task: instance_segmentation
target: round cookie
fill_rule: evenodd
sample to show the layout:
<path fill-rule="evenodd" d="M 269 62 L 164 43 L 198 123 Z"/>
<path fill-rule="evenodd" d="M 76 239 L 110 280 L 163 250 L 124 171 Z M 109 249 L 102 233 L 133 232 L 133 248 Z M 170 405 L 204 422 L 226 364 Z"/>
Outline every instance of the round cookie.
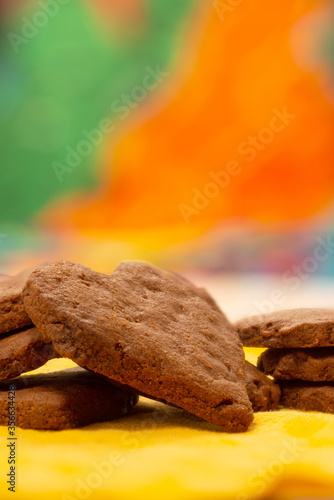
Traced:
<path fill-rule="evenodd" d="M 318 309 L 305 308 L 301 309 L 286 310 L 259 315 L 245 318 L 234 324 L 244 345 L 250 347 L 294 348 L 334 346 L 334 310 Z"/>
<path fill-rule="evenodd" d="M 254 412 L 267 411 L 274 410 L 278 407 L 280 398 L 280 390 L 279 386 L 266 376 L 253 365 L 246 360 L 245 369 L 245 381 L 248 394 Z"/>
<path fill-rule="evenodd" d="M 60 356 L 55 351 L 51 342 L 46 343 L 39 331 L 35 328 L 25 329 L 16 333 L 0 337 L 0 380 L 4 380 L 14 378 L 24 373 L 39 368 L 49 360 Z"/>
<path fill-rule="evenodd" d="M 315 411 L 329 413 L 334 413 L 334 384 L 302 381 L 278 381 L 281 389 L 281 397 L 280 404 L 288 408 L 297 409 L 305 411 Z"/>
<path fill-rule="evenodd" d="M 268 349 L 261 354 L 258 360 L 258 369 L 268 375 L 272 375 L 275 379 L 292 380 L 298 379 L 307 381 L 324 382 L 329 381 L 334 383 L 334 347 L 315 347 L 317 348 L 293 349 Z"/>
<path fill-rule="evenodd" d="M 0 425 L 8 425 L 8 396 L 12 394 L 15 408 L 16 426 L 23 428 L 56 430 L 80 427 L 99 422 L 108 421 L 125 415 L 138 402 L 138 397 L 130 393 L 124 391 L 101 379 L 95 375 L 81 368 L 72 368 L 47 374 L 30 375 L 9 381 L 0 383 Z"/>
<path fill-rule="evenodd" d="M 26 271 L 14 277 L 1 277 L 0 282 L 0 334 L 7 333 L 11 331 L 31 325 L 32 322 L 27 313 L 23 304 L 22 296 L 22 292 L 31 271 Z"/>
<path fill-rule="evenodd" d="M 241 343 L 235 331 L 223 314 L 204 297 L 202 291 L 170 274 L 143 263 L 123 263 L 110 275 L 95 272 L 81 265 L 62 261 L 49 264 L 38 269 L 31 274 L 24 292 L 24 303 L 30 316 L 43 335 L 53 343 L 56 350 L 61 356 L 70 358 L 78 364 L 104 376 L 135 391 L 178 406 L 228 431 L 246 431 L 253 418 L 252 409 L 247 395 L 244 378 L 244 355 Z"/>

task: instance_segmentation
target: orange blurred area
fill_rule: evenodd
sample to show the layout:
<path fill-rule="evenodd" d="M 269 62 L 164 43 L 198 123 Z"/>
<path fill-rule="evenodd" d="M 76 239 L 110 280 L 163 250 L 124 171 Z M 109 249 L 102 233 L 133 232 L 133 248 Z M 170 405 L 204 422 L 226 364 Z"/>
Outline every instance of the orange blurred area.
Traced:
<path fill-rule="evenodd" d="M 196 57 L 188 76 L 174 85 L 174 97 L 167 96 L 162 111 L 126 136 L 106 155 L 100 188 L 90 196 L 78 197 L 52 207 L 45 220 L 50 227 L 68 227 L 84 232 L 97 231 L 106 232 L 162 228 L 177 232 L 180 239 L 199 234 L 223 219 L 239 216 L 269 222 L 307 217 L 324 209 L 331 202 L 334 187 L 333 110 L 322 89 L 320 78 L 301 67 L 294 59 L 291 47 L 291 33 L 296 22 L 320 5 L 317 0 L 271 2 L 258 0 L 256 9 L 252 3 L 243 2 L 231 12 L 223 16 L 210 5 L 209 16 L 199 48 L 193 47 Z M 165 97 L 162 85 L 158 99 Z"/>

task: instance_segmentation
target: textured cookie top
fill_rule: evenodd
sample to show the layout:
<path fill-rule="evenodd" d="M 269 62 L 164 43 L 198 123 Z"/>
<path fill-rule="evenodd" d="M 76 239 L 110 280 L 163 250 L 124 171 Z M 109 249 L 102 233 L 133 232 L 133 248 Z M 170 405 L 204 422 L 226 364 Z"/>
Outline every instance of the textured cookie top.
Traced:
<path fill-rule="evenodd" d="M 36 369 L 44 364 L 49 360 L 58 357 L 51 342 L 47 343 L 40 332 L 35 328 L 28 328 L 15 333 L 0 337 L 0 380 L 4 380 L 16 377 L 23 373 Z"/>
<path fill-rule="evenodd" d="M 0 383 L 0 425 L 8 425 L 8 396 L 15 398 L 16 418 L 16 426 L 24 428 L 43 429 L 65 429 L 113 419 L 126 414 L 138 400 L 136 396 L 120 389 L 84 369 L 78 367 L 46 374 L 29 375 L 8 381 Z M 12 392 L 15 386 L 15 393 Z"/>
<path fill-rule="evenodd" d="M 334 346 L 334 311 L 323 309 L 316 309 L 307 308 L 301 309 L 286 310 L 244 318 L 236 323 L 235 326 L 242 341 L 245 346 L 253 347 L 294 348 L 330 346 Z"/>
<path fill-rule="evenodd" d="M 280 398 L 280 387 L 276 384 L 252 364 L 246 361 L 245 368 L 245 379 L 248 395 L 253 407 L 253 411 L 267 411 L 276 409 L 278 406 Z"/>
<path fill-rule="evenodd" d="M 40 267 L 30 276 L 24 294 L 25 305 L 34 322 L 45 337 L 52 341 L 56 349 L 62 356 L 70 358 L 79 364 L 137 391 L 179 406 L 227 430 L 244 431 L 252 420 L 252 412 L 244 381 L 244 355 L 241 343 L 235 331 L 208 294 L 175 276 L 143 263 L 123 263 L 110 275 L 101 274 L 78 264 L 62 261 Z"/>
<path fill-rule="evenodd" d="M 31 325 L 32 322 L 27 313 L 23 304 L 22 297 L 22 291 L 31 272 L 26 271 L 15 277 L 10 277 L 3 275 L 0 278 L 0 334 L 9 332 L 16 329 Z"/>

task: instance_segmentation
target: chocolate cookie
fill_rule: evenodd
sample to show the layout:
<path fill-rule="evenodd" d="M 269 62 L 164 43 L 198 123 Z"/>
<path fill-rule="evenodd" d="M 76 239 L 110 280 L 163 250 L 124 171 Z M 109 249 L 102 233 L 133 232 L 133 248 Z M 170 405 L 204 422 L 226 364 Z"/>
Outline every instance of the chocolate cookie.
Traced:
<path fill-rule="evenodd" d="M 286 407 L 307 411 L 316 411 L 328 413 L 334 413 L 334 384 L 326 383 L 299 381 L 278 381 L 281 389 L 281 397 L 280 404 Z"/>
<path fill-rule="evenodd" d="M 30 375 L 0 383 L 0 425 L 8 425 L 8 405 L 9 397 L 13 397 L 12 402 L 15 409 L 16 426 L 23 428 L 57 430 L 79 427 L 99 422 L 112 420 L 125 415 L 138 402 L 138 397 L 133 394 L 123 391 L 112 384 L 81 368 L 72 368 L 47 374 Z"/>
<path fill-rule="evenodd" d="M 306 308 L 302 309 L 287 310 L 249 317 L 237 322 L 235 326 L 242 341 L 245 346 L 254 347 L 290 348 L 296 348 L 330 346 L 334 346 L 334 311 L 322 309 L 312 309 Z"/>
<path fill-rule="evenodd" d="M 16 377 L 23 373 L 36 369 L 44 364 L 49 360 L 60 356 L 55 351 L 52 343 L 46 343 L 39 331 L 35 328 L 31 328 L 22 330 L 16 333 L 10 334 L 0 338 L 0 380 L 4 380 Z"/>
<path fill-rule="evenodd" d="M 8 332 L 31 325 L 32 322 L 27 313 L 23 304 L 22 296 L 22 291 L 31 272 L 26 271 L 15 277 L 5 277 L 0 279 L 0 334 Z"/>
<path fill-rule="evenodd" d="M 122 263 L 111 276 L 95 272 L 81 265 L 62 261 L 49 264 L 33 272 L 28 281 L 24 294 L 24 303 L 31 318 L 45 337 L 53 342 L 56 350 L 61 356 L 70 358 L 78 364 L 128 387 L 137 392 L 176 405 L 209 421 L 228 431 L 245 431 L 253 419 L 252 409 L 247 395 L 244 378 L 244 355 L 241 343 L 235 331 L 217 306 L 213 307 L 198 289 L 169 273 L 164 272 L 144 263 Z"/>
<path fill-rule="evenodd" d="M 280 398 L 280 390 L 279 386 L 261 372 L 252 364 L 246 361 L 245 368 L 245 379 L 248 395 L 254 411 L 256 412 L 263 411 L 275 410 L 278 406 Z"/>
<path fill-rule="evenodd" d="M 316 347 L 318 348 L 292 349 L 269 349 L 262 353 L 258 360 L 258 367 L 261 371 L 278 379 L 292 380 L 297 379 L 311 381 L 327 382 L 326 381 L 334 382 L 334 347 Z"/>

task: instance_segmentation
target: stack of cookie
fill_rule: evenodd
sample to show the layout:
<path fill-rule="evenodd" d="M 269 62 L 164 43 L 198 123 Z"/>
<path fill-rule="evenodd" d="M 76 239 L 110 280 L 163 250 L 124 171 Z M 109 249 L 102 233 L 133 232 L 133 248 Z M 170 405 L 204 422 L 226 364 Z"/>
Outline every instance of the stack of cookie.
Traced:
<path fill-rule="evenodd" d="M 281 389 L 281 398 L 280 403 L 284 406 L 304 410 L 334 413 L 334 311 L 322 309 L 294 309 L 250 317 L 237 322 L 235 326 L 244 345 L 251 347 L 269 347 L 261 355 L 258 360 L 258 368 L 266 374 L 274 377 Z"/>
<path fill-rule="evenodd" d="M 18 377 L 22 374 L 40 367 L 49 360 L 59 356 L 51 342 L 45 339 L 32 323 L 23 303 L 23 290 L 30 275 L 29 271 L 14 277 L 0 275 L 0 382 L 0 425 L 14 425 L 25 428 L 44 429 L 51 429 L 55 430 L 75 427 L 112 419 L 124 415 L 138 400 L 137 396 L 119 389 L 82 368 L 74 368 L 49 374 L 31 375 Z"/>
<path fill-rule="evenodd" d="M 25 272 L 15 277 L 11 278 L 7 276 L 1 275 L 0 280 L 0 380 L 10 379 L 18 376 L 22 373 L 35 369 L 43 365 L 49 360 L 58 356 L 51 342 L 45 342 L 42 336 L 34 326 L 24 307 L 22 296 L 22 291 L 25 286 L 30 273 Z"/>

